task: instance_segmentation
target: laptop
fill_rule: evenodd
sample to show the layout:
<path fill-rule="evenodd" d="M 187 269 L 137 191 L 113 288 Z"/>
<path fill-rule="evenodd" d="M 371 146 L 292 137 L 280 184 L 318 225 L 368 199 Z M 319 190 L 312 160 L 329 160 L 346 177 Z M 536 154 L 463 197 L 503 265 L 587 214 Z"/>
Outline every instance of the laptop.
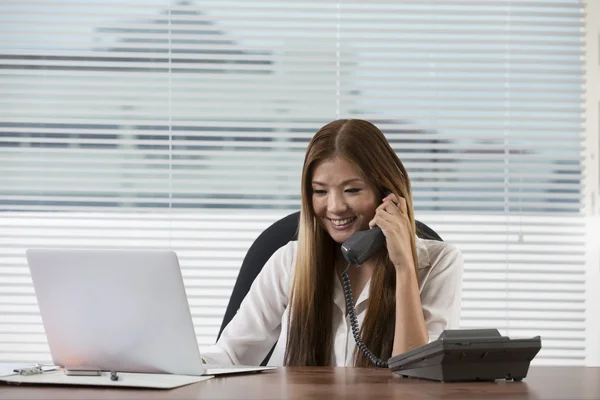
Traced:
<path fill-rule="evenodd" d="M 50 249 L 34 248 L 25 252 L 53 362 L 58 367 L 92 367 L 107 371 L 188 375 L 214 375 L 262 371 L 273 367 L 245 366 L 226 366 L 203 364 L 177 256 L 172 250 L 103 250 L 81 249 Z"/>

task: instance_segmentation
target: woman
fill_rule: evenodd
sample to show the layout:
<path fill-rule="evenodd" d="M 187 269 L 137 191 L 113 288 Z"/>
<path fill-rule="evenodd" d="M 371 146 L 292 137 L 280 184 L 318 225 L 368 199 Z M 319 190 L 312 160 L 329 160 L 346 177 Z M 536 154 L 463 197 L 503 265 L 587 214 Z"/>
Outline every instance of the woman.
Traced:
<path fill-rule="evenodd" d="M 444 242 L 416 238 L 410 183 L 406 170 L 380 130 L 369 122 L 360 120 L 338 120 L 325 125 L 315 134 L 307 148 L 302 175 L 302 199 L 298 238 L 279 249 L 262 269 L 236 315 L 225 329 L 216 345 L 202 351 L 204 359 L 209 363 L 259 365 L 277 340 L 269 365 L 302 365 L 372 366 L 372 362 L 357 348 L 352 334 L 340 277 L 347 266 L 339 246 L 355 232 L 379 226 L 386 237 L 386 245 L 359 268 L 350 268 L 348 273 L 363 343 L 382 361 L 435 339 L 445 329 L 458 329 L 463 264 L 461 252 Z"/>

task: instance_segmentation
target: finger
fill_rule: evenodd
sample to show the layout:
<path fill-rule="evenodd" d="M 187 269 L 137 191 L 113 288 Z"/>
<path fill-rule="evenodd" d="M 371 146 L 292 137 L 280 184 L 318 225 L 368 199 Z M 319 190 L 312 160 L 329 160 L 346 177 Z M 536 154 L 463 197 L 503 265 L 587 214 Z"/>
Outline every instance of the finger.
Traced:
<path fill-rule="evenodd" d="M 408 215 L 407 204 L 406 199 L 402 198 L 400 198 L 398 204 L 400 210 L 404 215 Z"/>
<path fill-rule="evenodd" d="M 369 223 L 369 229 L 371 229 L 377 226 L 383 229 L 384 226 L 387 226 L 388 222 L 384 217 L 376 215 Z"/>
<path fill-rule="evenodd" d="M 391 222 L 398 219 L 399 216 L 400 218 L 400 210 L 392 204 L 386 206 L 391 209 L 389 211 L 385 208 L 383 208 L 378 210 L 375 215 L 381 219 L 387 221 Z"/>
<path fill-rule="evenodd" d="M 381 203 L 375 210 L 376 213 L 381 210 L 385 210 L 387 204 L 385 200 L 384 202 Z"/>
<path fill-rule="evenodd" d="M 375 216 L 369 223 L 369 229 L 372 229 L 375 225 L 376 227 L 376 221 Z"/>
<path fill-rule="evenodd" d="M 394 204 L 390 201 L 388 200 L 384 200 L 375 210 L 376 212 L 381 210 L 384 211 L 390 204 Z"/>
<path fill-rule="evenodd" d="M 389 194 L 389 195 L 385 197 L 382 201 L 385 202 L 389 200 L 390 201 L 394 202 L 396 204 L 398 203 L 396 195 L 392 193 Z"/>
<path fill-rule="evenodd" d="M 370 221 L 369 225 L 370 229 L 371 229 L 376 226 L 380 227 L 382 230 L 386 230 L 389 226 L 390 222 L 388 221 L 384 215 L 387 215 L 387 218 L 390 218 L 389 214 L 388 214 L 384 212 L 383 213 L 378 215 L 376 214 L 374 218 Z"/>
<path fill-rule="evenodd" d="M 389 200 L 383 203 L 383 205 L 382 210 L 386 211 L 388 214 L 395 215 L 400 213 L 400 210 L 396 204 Z"/>

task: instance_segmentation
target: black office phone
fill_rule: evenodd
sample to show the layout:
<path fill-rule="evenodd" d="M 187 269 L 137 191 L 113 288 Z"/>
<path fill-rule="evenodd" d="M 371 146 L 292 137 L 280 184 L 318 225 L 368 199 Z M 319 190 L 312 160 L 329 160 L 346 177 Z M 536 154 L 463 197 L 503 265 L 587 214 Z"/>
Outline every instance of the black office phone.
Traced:
<path fill-rule="evenodd" d="M 388 360 L 388 366 L 393 372 L 405 377 L 415 377 L 445 382 L 468 381 L 490 381 L 501 379 L 519 381 L 526 377 L 531 360 L 535 357 L 541 348 L 541 340 L 540 336 L 522 339 L 511 339 L 505 336 L 501 336 L 497 329 L 466 329 L 464 330 L 444 330 L 437 340 L 393 357 Z"/>

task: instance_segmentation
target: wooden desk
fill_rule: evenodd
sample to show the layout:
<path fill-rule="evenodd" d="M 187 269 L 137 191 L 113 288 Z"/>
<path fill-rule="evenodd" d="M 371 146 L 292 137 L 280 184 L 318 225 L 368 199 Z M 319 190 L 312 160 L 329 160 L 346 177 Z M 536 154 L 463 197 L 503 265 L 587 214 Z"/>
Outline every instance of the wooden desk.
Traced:
<path fill-rule="evenodd" d="M 600 399 L 600 368 L 566 367 L 531 367 L 527 378 L 522 382 L 506 382 L 442 383 L 411 378 L 403 378 L 386 370 L 347 368 L 285 368 L 253 374 L 222 377 L 170 390 L 89 388 L 41 386 L 18 386 L 0 385 L 0 399 L 229 399 L 328 399 L 444 399 Z"/>

